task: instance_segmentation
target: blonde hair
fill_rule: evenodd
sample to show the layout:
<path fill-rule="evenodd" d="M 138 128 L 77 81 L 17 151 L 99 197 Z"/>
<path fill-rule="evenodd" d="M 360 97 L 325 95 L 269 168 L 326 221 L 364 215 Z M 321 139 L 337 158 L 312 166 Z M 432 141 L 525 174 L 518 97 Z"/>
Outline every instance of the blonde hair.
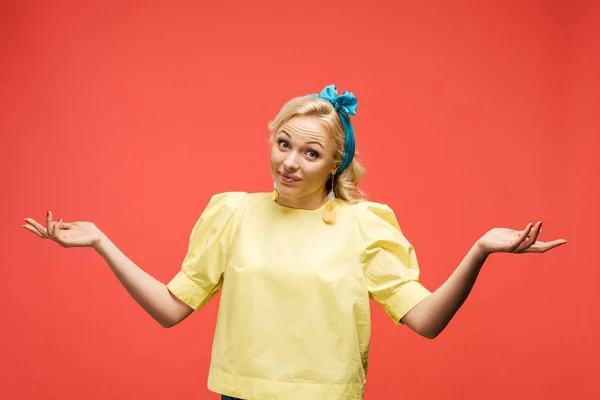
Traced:
<path fill-rule="evenodd" d="M 309 96 L 301 96 L 289 100 L 281 109 L 273 121 L 269 122 L 268 127 L 272 134 L 270 138 L 272 144 L 275 135 L 282 126 L 294 116 L 301 116 L 313 118 L 320 122 L 332 135 L 337 146 L 337 150 L 334 155 L 334 161 L 340 165 L 344 154 L 345 134 L 341 120 L 337 112 L 331 103 L 326 100 L 317 97 Z M 366 170 L 357 160 L 357 150 L 349 166 L 339 175 L 335 176 L 334 192 L 337 197 L 351 203 L 355 203 L 365 199 L 366 195 L 357 187 Z M 331 191 L 332 180 L 328 179 L 326 186 L 326 191 Z"/>

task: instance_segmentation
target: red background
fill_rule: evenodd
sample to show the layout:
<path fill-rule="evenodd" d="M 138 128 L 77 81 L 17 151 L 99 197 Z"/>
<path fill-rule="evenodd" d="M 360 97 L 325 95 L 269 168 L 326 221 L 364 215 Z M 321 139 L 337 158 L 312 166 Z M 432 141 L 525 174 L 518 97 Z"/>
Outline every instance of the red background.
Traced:
<path fill-rule="evenodd" d="M 288 98 L 318 91 L 331 82 L 354 93 L 360 102 L 354 122 L 360 158 L 368 169 L 362 186 L 372 200 L 390 204 L 419 257 L 424 285 L 433 290 L 446 280 L 473 243 L 487 230 L 497 226 L 520 229 L 533 220 L 545 221 L 540 241 L 566 237 L 570 243 L 546 254 L 491 255 L 469 299 L 444 332 L 433 342 L 397 326 L 374 303 L 372 352 L 366 399 L 589 399 L 598 397 L 599 278 L 598 235 L 599 214 L 600 6 L 592 1 L 308 1 L 296 2 L 88 2 L 4 1 L 0 7 L 1 85 L 0 108 L 2 200 L 1 302 L 0 397 L 8 399 L 99 399 L 218 398 L 205 388 L 218 298 L 174 329 L 162 329 L 129 296 L 100 257 L 90 249 L 64 249 L 21 228 L 23 216 L 43 221 L 48 208 L 60 219 L 93 221 L 139 266 L 166 284 L 175 274 L 185 254 L 190 230 L 212 194 L 223 191 L 270 191 L 268 124 Z"/>

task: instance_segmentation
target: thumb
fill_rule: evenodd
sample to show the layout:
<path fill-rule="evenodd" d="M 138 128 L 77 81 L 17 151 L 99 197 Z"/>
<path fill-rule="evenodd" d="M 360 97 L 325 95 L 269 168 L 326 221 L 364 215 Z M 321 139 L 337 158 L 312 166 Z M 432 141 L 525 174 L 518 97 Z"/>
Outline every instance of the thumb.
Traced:
<path fill-rule="evenodd" d="M 74 223 L 69 223 L 67 222 L 61 221 L 57 224 L 59 229 L 71 229 L 74 225 Z"/>

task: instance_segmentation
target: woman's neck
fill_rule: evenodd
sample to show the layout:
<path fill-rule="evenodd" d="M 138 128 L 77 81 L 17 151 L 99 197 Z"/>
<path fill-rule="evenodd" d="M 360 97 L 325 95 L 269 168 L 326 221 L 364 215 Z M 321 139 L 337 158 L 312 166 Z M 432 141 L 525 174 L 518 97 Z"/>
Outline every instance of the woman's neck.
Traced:
<path fill-rule="evenodd" d="M 304 197 L 298 198 L 287 198 L 280 194 L 277 199 L 277 203 L 285 207 L 301 209 L 312 210 L 317 209 L 321 207 L 326 203 L 328 199 L 326 194 L 318 195 L 312 195 Z"/>

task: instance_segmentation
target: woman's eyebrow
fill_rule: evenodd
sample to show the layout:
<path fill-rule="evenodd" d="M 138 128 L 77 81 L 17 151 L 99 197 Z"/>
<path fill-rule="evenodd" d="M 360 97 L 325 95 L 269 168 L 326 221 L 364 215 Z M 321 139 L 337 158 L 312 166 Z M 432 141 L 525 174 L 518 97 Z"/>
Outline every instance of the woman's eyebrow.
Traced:
<path fill-rule="evenodd" d="M 325 148 L 323 144 L 317 141 L 311 141 L 304 144 L 315 144 L 321 146 L 323 148 Z M 278 134 L 283 134 L 287 135 L 290 139 L 292 138 L 290 134 L 284 130 L 282 130 L 278 132 L 280 133 Z"/>
<path fill-rule="evenodd" d="M 310 141 L 312 142 L 308 142 L 305 144 L 315 144 L 321 146 L 323 149 L 324 147 L 320 142 L 314 141 Z"/>

